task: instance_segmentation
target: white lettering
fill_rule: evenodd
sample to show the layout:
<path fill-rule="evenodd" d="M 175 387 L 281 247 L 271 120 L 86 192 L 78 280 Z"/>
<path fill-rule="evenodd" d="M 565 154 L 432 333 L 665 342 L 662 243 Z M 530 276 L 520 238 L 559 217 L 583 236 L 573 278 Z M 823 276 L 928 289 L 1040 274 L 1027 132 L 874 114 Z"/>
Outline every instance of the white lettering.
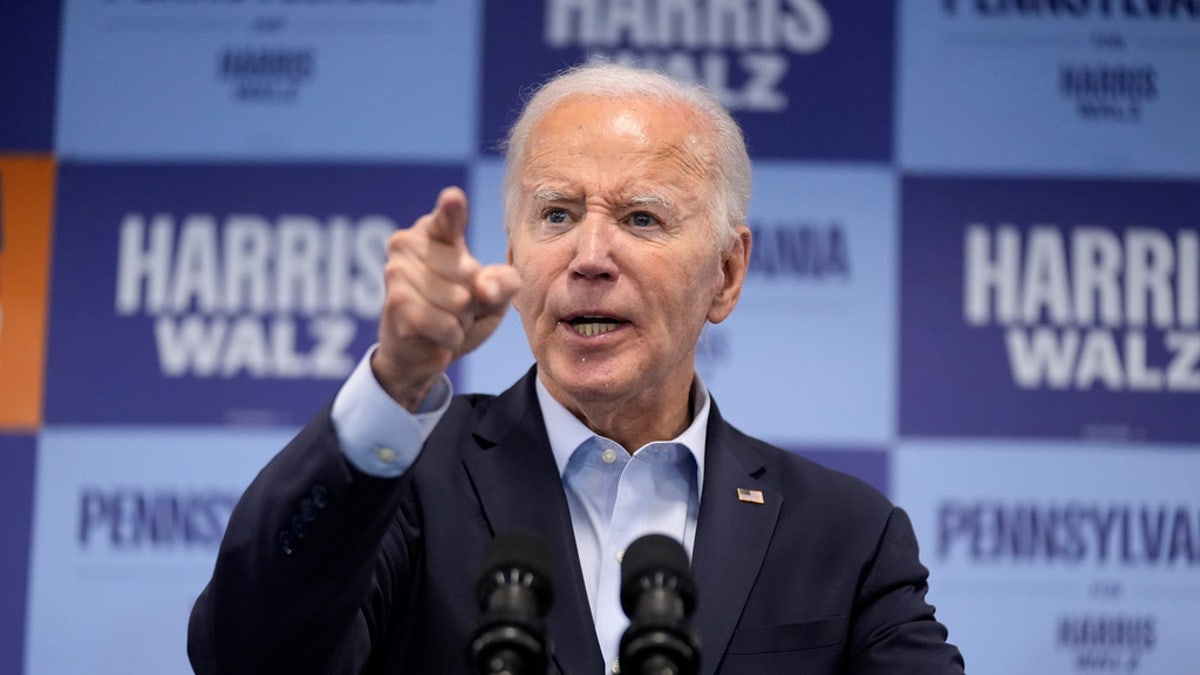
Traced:
<path fill-rule="evenodd" d="M 1069 386 L 1079 344 L 1078 331 L 1066 330 L 1061 337 L 1057 336 L 1053 328 L 1041 327 L 1028 332 L 1015 328 L 1009 329 L 1006 334 L 1006 342 L 1011 370 L 1015 384 L 1021 389 L 1036 389 L 1045 386 L 1055 389 L 1064 389 Z"/>
<path fill-rule="evenodd" d="M 1040 323 L 1043 308 L 1047 310 L 1049 321 L 1062 326 L 1072 320 L 1067 275 L 1068 267 L 1063 242 L 1059 230 L 1053 227 L 1035 226 L 1029 234 L 1022 286 L 1021 318 L 1029 325 Z"/>
<path fill-rule="evenodd" d="M 781 111 L 787 108 L 788 98 L 779 88 L 783 78 L 786 74 L 788 65 L 785 57 L 777 54 L 752 54 L 745 54 L 741 61 L 748 75 L 741 98 L 740 108 L 758 111 Z"/>
<path fill-rule="evenodd" d="M 222 223 L 213 214 L 193 213 L 177 222 L 171 215 L 157 214 L 148 228 L 142 214 L 126 214 L 121 225 L 115 306 L 119 316 L 143 314 L 156 317 L 154 328 L 160 369 L 165 377 L 208 377 L 343 378 L 356 362 L 350 351 L 358 332 L 357 318 L 376 319 L 383 303 L 387 240 L 397 227 L 390 218 L 378 214 L 355 219 L 339 214 L 324 221 L 308 215 L 284 215 L 273 221 L 255 214 L 230 214 Z"/>
<path fill-rule="evenodd" d="M 217 248 L 217 225 L 213 216 L 197 214 L 188 216 L 183 225 L 178 245 L 170 298 L 170 309 L 177 313 L 189 311 L 195 301 L 195 309 L 205 312 L 217 310 L 219 295 Z"/>
<path fill-rule="evenodd" d="M 1159 328 L 1169 328 L 1174 322 L 1173 301 L 1170 278 L 1174 270 L 1174 253 L 1170 239 L 1159 231 L 1141 228 L 1127 230 L 1125 237 L 1126 247 L 1126 273 L 1125 280 L 1126 302 L 1126 322 L 1133 326 L 1144 326 L 1147 322 L 1147 295 L 1154 315 L 1154 325 Z"/>
<path fill-rule="evenodd" d="M 795 53 L 810 54 L 824 49 L 832 37 L 832 25 L 829 15 L 820 0 L 702 0 L 546 0 L 543 39 L 548 46 L 560 49 L 574 47 L 590 51 L 599 48 L 631 47 L 638 49 L 658 49 L 758 50 L 774 52 L 783 48 Z"/>
<path fill-rule="evenodd" d="M 1168 348 L 1174 355 L 1167 369 L 1167 388 L 1171 390 L 1200 392 L 1200 333 L 1187 333 L 1171 331 L 1166 334 L 1165 341 Z"/>
<path fill-rule="evenodd" d="M 710 45 L 719 48 L 732 47 L 743 50 L 751 47 L 751 25 L 748 3 L 743 0 L 709 0 L 707 7 L 708 11 L 708 23 L 710 27 Z"/>
<path fill-rule="evenodd" d="M 1169 331 L 1163 335 L 1164 350 L 1169 358 L 1165 365 L 1152 363 L 1146 332 L 1133 330 L 1124 332 L 1122 341 L 1114 331 L 1098 327 L 1082 332 L 1074 328 L 1058 330 L 1041 325 L 1033 329 L 1009 328 L 1005 335 L 1011 374 L 1015 385 L 1022 389 L 1048 388 L 1058 390 L 1074 389 L 1085 390 L 1100 384 L 1111 390 L 1200 392 L 1200 332 Z"/>
<path fill-rule="evenodd" d="M 594 36 L 598 35 L 596 13 L 598 4 L 591 0 L 551 0 L 546 3 L 545 28 L 545 42 L 553 47 L 560 48 L 571 46 L 572 41 L 591 45 L 595 40 Z M 572 31 L 573 19 L 576 23 L 576 31 Z"/>
<path fill-rule="evenodd" d="M 1194 230 L 1180 231 L 1174 240 L 1162 231 L 1148 228 L 1130 228 L 1118 234 L 1098 226 L 1079 226 L 1067 232 L 1055 225 L 1041 224 L 1030 226 L 1024 237 L 1016 225 L 969 223 L 964 231 L 963 318 L 968 325 L 1031 325 L 1082 326 L 1097 325 L 1109 328 L 1152 326 L 1161 330 L 1200 325 L 1200 240 Z"/>
<path fill-rule="evenodd" d="M 1129 389 L 1134 390 L 1154 391 L 1163 389 L 1163 371 L 1159 368 L 1155 368 L 1147 366 L 1147 351 L 1146 338 L 1143 333 L 1130 331 L 1126 336 L 1125 355 Z"/>
<path fill-rule="evenodd" d="M 660 28 L 657 37 L 653 42 L 654 47 L 665 48 L 673 44 L 688 48 L 695 48 L 701 46 L 701 35 L 700 18 L 696 12 L 694 0 L 659 0 L 658 7 L 657 24 Z"/>
<path fill-rule="evenodd" d="M 1177 238 L 1177 284 L 1178 288 L 1177 299 L 1177 317 L 1179 325 L 1183 327 L 1195 328 L 1200 325 L 1200 239 L 1195 231 L 1180 231 Z"/>
<path fill-rule="evenodd" d="M 352 370 L 355 363 L 348 352 L 356 331 L 356 326 L 353 320 L 347 318 L 330 316 L 317 318 L 312 321 L 311 330 L 316 340 L 312 354 L 311 365 L 313 375 L 318 377 L 333 378 L 342 378 Z"/>
<path fill-rule="evenodd" d="M 818 0 L 790 0 L 786 3 L 793 9 L 790 15 L 785 15 L 783 20 L 778 24 L 783 32 L 784 41 L 792 50 L 801 53 L 813 53 L 821 50 L 831 41 L 832 27 L 827 11 Z"/>
<path fill-rule="evenodd" d="M 367 216 L 360 220 L 355 235 L 355 253 L 354 258 L 359 273 L 354 277 L 353 288 L 353 308 L 359 317 L 370 318 L 378 316 L 385 297 L 384 270 L 386 263 L 386 244 L 396 227 L 390 218 L 383 216 Z"/>
<path fill-rule="evenodd" d="M 234 320 L 222 357 L 221 375 L 227 378 L 235 376 L 244 370 L 253 377 L 263 378 L 270 372 L 271 364 L 267 341 L 262 323 L 253 317 L 243 316 Z M 224 324 L 223 319 L 215 320 Z"/>
<path fill-rule="evenodd" d="M 221 224 L 213 214 L 188 214 L 178 226 L 170 215 L 154 215 L 148 234 L 142 214 L 126 214 L 121 225 L 115 309 L 122 317 L 140 313 L 153 315 L 195 312 L 236 314 L 243 313 L 299 312 L 307 314 L 353 310 L 360 318 L 376 317 L 383 302 L 383 269 L 386 263 L 386 241 L 396 226 L 390 218 L 380 215 L 366 216 L 354 221 L 345 216 L 331 216 L 326 223 L 308 215 L 284 215 L 275 223 L 255 214 L 232 214 Z"/>
<path fill-rule="evenodd" d="M 1094 300 L 1099 299 L 1102 326 L 1116 326 L 1121 323 L 1120 284 L 1118 277 L 1122 263 L 1120 240 L 1111 232 L 1102 228 L 1089 226 L 1075 229 L 1072 238 L 1072 250 L 1074 278 L 1075 317 L 1081 325 L 1089 325 L 1096 321 Z"/>
<path fill-rule="evenodd" d="M 217 369 L 221 348 L 227 329 L 227 322 L 220 319 L 209 322 L 198 316 L 190 316 L 177 320 L 167 317 L 160 317 L 155 324 L 155 332 L 161 371 L 167 377 L 178 377 L 191 374 L 203 377 L 215 375 Z"/>
<path fill-rule="evenodd" d="M 269 309 L 271 244 L 272 237 L 270 224 L 261 216 L 242 214 L 234 214 L 227 219 L 224 231 L 224 245 L 223 258 L 225 266 L 224 286 L 225 292 L 223 309 L 228 312 L 235 312 L 245 307 L 256 313 L 264 313 Z"/>
<path fill-rule="evenodd" d="M 964 318 L 968 324 L 976 326 L 985 325 L 993 321 L 991 294 L 995 293 L 996 302 L 995 321 L 1002 324 L 1012 324 L 1017 317 L 1018 283 L 1020 243 L 1020 233 L 1014 225 L 1001 225 L 996 229 L 995 255 L 990 254 L 991 240 L 987 226 L 973 222 L 966 228 L 965 243 L 964 303 Z"/>
<path fill-rule="evenodd" d="M 171 265 L 171 251 L 173 243 L 173 224 L 170 217 L 162 214 L 156 215 L 152 221 L 148 251 L 145 246 L 145 219 L 139 214 L 125 214 L 121 224 L 118 263 L 118 285 L 115 304 L 117 314 L 121 316 L 135 314 L 143 303 L 141 291 L 143 278 L 146 283 L 145 305 L 147 310 L 153 313 L 161 312 L 165 306 Z"/>
<path fill-rule="evenodd" d="M 321 225 L 311 217 L 299 215 L 286 215 L 280 218 L 278 247 L 280 254 L 277 273 L 277 290 L 276 306 L 278 310 L 286 312 L 298 308 L 305 313 L 313 313 L 320 308 L 320 282 L 322 278 L 319 268 L 322 240 Z"/>
<path fill-rule="evenodd" d="M 1123 388 L 1124 380 L 1121 363 L 1113 335 L 1110 331 L 1102 329 L 1090 329 L 1086 334 L 1081 349 L 1076 373 L 1075 384 L 1078 389 L 1088 389 L 1099 379 L 1110 389 L 1118 390 Z"/>
<path fill-rule="evenodd" d="M 301 321 L 281 316 L 266 318 L 244 315 L 232 318 L 193 315 L 157 318 L 155 328 L 161 371 L 166 377 L 235 377 L 244 373 L 255 378 L 293 378 L 310 377 L 340 379 L 348 375 L 355 362 L 349 351 L 356 333 L 357 323 L 350 317 L 323 316 Z"/>
<path fill-rule="evenodd" d="M 637 47 L 646 47 L 654 38 L 653 25 L 643 13 L 643 8 L 634 2 L 624 2 L 618 1 L 610 4 L 608 11 L 608 21 L 604 44 L 611 46 L 619 45 L 623 40 Z"/>

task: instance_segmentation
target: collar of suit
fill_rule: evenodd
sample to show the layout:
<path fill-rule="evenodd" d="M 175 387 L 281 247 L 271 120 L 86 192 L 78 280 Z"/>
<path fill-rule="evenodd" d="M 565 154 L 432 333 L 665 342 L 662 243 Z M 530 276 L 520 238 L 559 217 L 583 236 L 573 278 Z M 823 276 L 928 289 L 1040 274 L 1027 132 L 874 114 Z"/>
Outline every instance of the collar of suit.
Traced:
<path fill-rule="evenodd" d="M 464 464 L 475 489 L 485 517 L 494 533 L 519 528 L 537 533 L 549 543 L 553 556 L 568 569 L 559 569 L 555 601 L 546 620 L 554 657 L 561 672 L 591 672 L 602 659 L 580 570 L 568 505 L 562 492 L 531 490 L 527 499 L 512 499 L 513 491 L 523 485 L 546 485 L 548 480 L 561 480 L 551 452 L 535 390 L 535 370 L 531 371 L 490 406 L 474 433 L 477 446 L 464 455 Z M 704 653 L 723 654 L 766 553 L 782 507 L 783 496 L 763 481 L 766 460 L 747 443 L 738 442 L 739 433 L 723 420 L 713 400 L 709 419 L 704 476 L 692 568 L 697 588 L 702 589 L 692 621 Z M 739 499 L 739 489 L 761 491 L 762 503 Z M 702 664 L 702 674 L 712 674 L 717 664 L 710 659 Z"/>

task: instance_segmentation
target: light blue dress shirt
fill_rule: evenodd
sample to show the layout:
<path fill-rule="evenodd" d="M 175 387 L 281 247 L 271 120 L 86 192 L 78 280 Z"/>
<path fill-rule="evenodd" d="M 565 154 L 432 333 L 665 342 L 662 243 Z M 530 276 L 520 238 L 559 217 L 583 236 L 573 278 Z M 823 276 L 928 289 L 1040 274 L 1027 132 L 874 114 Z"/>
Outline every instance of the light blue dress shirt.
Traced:
<path fill-rule="evenodd" d="M 596 435 L 550 395 L 539 378 L 536 388 L 554 458 L 561 475 L 571 517 L 584 582 L 601 649 L 609 669 L 615 672 L 620 638 L 629 623 L 620 606 L 620 563 L 626 547 L 640 536 L 653 533 L 664 534 L 682 542 L 690 557 L 693 550 L 703 472 L 710 403 L 707 390 L 697 375 L 693 385 L 692 424 L 676 438 L 644 445 L 631 455 L 615 441 Z M 348 461 L 367 474 L 384 477 L 398 477 L 414 462 L 425 440 L 448 407 L 453 389 L 444 376 L 414 415 L 392 400 L 374 378 L 369 365 L 372 348 L 356 367 L 335 398 L 331 416 Z"/>

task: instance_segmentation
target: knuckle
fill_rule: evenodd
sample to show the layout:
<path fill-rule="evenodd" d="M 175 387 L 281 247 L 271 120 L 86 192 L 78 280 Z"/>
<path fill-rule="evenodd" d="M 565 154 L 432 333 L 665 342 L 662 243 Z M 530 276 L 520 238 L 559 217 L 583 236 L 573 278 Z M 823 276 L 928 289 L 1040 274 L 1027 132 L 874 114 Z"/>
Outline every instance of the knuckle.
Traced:
<path fill-rule="evenodd" d="M 424 333 L 429 339 L 448 350 L 455 350 L 462 342 L 464 334 L 461 326 L 456 318 L 443 312 L 428 315 Z"/>
<path fill-rule="evenodd" d="M 447 296 L 448 309 L 455 314 L 462 314 L 472 307 L 474 299 L 472 292 L 467 288 L 460 284 L 454 284 L 448 289 Z"/>
<path fill-rule="evenodd" d="M 413 237 L 411 229 L 400 229 L 392 233 L 388 240 L 387 248 L 389 255 L 396 255 L 402 253 L 410 244 Z"/>

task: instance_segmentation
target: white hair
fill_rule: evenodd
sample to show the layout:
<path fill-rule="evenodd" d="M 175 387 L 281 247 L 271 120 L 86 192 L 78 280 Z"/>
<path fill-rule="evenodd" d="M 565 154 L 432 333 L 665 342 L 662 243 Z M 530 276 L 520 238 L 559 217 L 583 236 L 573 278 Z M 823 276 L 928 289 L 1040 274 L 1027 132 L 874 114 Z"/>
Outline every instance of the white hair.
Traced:
<path fill-rule="evenodd" d="M 577 66 L 558 73 L 538 88 L 527 103 L 505 141 L 506 167 L 503 188 L 506 229 L 510 229 L 519 198 L 521 169 L 525 156 L 528 137 L 533 127 L 552 109 L 567 99 L 575 96 L 634 97 L 681 104 L 692 109 L 709 123 L 713 146 L 713 189 L 709 205 L 709 211 L 717 241 L 723 249 L 731 245 L 735 236 L 735 227 L 746 223 L 751 191 L 751 165 L 741 129 L 722 104 L 704 87 L 679 81 L 659 72 L 600 61 Z"/>

